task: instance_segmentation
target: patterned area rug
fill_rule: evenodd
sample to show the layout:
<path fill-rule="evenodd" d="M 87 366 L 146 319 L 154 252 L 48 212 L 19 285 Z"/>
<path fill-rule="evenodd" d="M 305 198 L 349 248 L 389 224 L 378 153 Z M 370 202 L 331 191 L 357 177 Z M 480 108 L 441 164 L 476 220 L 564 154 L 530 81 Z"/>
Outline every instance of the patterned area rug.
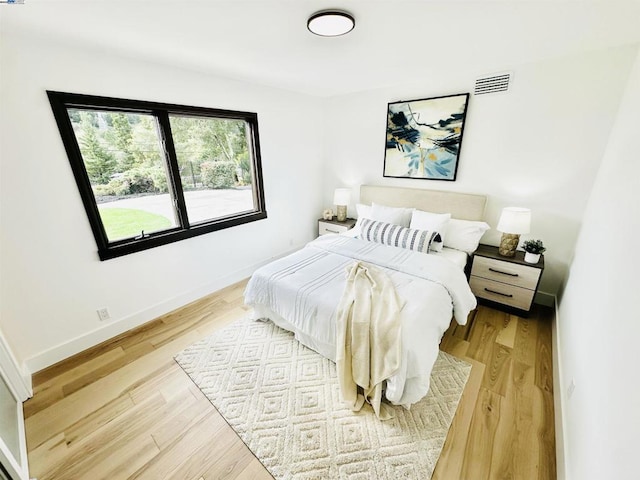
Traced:
<path fill-rule="evenodd" d="M 429 394 L 409 410 L 394 406 L 395 418 L 384 422 L 377 419 L 369 405 L 357 414 L 345 407 L 340 400 L 335 364 L 297 342 L 292 334 L 268 322 L 256 322 L 245 318 L 186 348 L 175 359 L 198 386 L 256 456 L 276 479 L 430 479 L 472 367 L 467 363 L 441 352 L 434 366 Z"/>

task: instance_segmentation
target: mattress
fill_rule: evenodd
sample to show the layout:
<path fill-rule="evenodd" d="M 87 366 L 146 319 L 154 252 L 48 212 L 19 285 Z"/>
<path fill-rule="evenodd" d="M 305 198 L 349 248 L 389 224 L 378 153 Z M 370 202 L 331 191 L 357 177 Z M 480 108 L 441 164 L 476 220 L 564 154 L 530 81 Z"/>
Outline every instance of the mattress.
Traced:
<path fill-rule="evenodd" d="M 433 252 L 429 254 L 445 258 L 455 264 L 460 268 L 464 270 L 468 260 L 468 254 L 459 250 L 454 249 L 445 247 L 439 252 Z"/>

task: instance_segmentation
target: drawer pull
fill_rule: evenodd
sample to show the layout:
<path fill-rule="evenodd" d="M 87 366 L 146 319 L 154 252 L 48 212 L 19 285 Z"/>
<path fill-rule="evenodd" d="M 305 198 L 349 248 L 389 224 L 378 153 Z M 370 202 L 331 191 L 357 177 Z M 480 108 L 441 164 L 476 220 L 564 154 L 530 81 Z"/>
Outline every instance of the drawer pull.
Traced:
<path fill-rule="evenodd" d="M 490 267 L 489 270 L 490 271 L 492 272 L 510 276 L 514 277 L 518 277 L 520 275 L 516 273 L 503 272 L 505 271 L 497 270 L 495 269 Z"/>
<path fill-rule="evenodd" d="M 336 233 L 336 234 L 340 233 L 340 232 L 336 230 L 332 230 L 328 228 L 325 228 L 325 231 L 331 233 Z"/>
<path fill-rule="evenodd" d="M 488 292 L 506 297 L 512 298 L 514 296 L 511 294 L 507 294 L 493 290 L 490 289 L 485 287 L 484 290 Z"/>

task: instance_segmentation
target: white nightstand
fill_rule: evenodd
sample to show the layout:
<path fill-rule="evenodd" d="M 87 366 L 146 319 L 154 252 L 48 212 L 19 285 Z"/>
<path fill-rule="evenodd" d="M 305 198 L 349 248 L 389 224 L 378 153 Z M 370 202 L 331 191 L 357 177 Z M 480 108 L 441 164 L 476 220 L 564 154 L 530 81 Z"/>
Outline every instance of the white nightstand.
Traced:
<path fill-rule="evenodd" d="M 517 251 L 515 257 L 505 257 L 498 254 L 498 247 L 480 245 L 473 255 L 473 262 L 469 282 L 472 290 L 476 297 L 498 304 L 516 309 L 525 312 L 529 312 L 539 285 L 540 278 L 544 269 L 544 257 L 542 256 L 537 264 L 524 263 L 524 252 Z"/>
<path fill-rule="evenodd" d="M 348 218 L 343 222 L 337 221 L 337 217 L 335 215 L 331 220 L 319 219 L 318 222 L 318 229 L 319 235 L 322 235 L 332 233 L 339 234 L 347 231 L 354 227 L 356 223 L 356 219 Z"/>

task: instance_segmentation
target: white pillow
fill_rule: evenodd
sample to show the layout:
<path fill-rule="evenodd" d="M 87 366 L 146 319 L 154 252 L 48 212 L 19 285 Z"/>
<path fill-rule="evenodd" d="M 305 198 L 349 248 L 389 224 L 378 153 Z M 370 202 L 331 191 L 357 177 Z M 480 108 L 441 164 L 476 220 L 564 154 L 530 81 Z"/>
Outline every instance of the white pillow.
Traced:
<path fill-rule="evenodd" d="M 447 230 L 447 226 L 451 218 L 451 213 L 439 214 L 418 210 L 417 209 L 413 211 L 410 224 L 410 228 L 415 229 L 433 231 L 439 232 L 443 241 L 444 241 Z"/>
<path fill-rule="evenodd" d="M 371 219 L 381 222 L 399 225 L 408 228 L 410 224 L 412 213 L 414 209 L 408 208 L 391 207 L 378 204 L 372 202 L 371 213 Z"/>
<path fill-rule="evenodd" d="M 356 204 L 357 218 L 356 225 L 353 227 L 358 230 L 361 226 L 363 219 L 368 218 L 370 219 L 372 214 L 371 213 L 372 207 L 368 205 L 358 203 Z"/>
<path fill-rule="evenodd" d="M 473 253 L 478 247 L 481 238 L 490 227 L 487 223 L 478 221 L 472 221 L 462 220 L 451 218 L 448 224 L 443 246 L 463 251 L 467 253 Z"/>

